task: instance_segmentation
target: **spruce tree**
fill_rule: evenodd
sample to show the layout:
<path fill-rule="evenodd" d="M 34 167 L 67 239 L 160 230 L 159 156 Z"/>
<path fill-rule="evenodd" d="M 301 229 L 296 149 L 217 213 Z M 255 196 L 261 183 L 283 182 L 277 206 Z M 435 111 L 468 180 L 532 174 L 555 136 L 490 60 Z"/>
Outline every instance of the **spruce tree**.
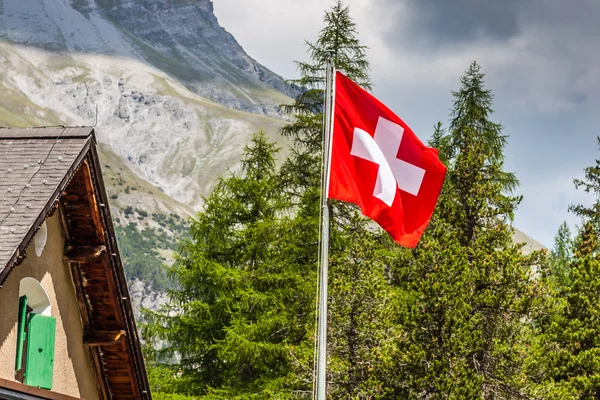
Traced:
<path fill-rule="evenodd" d="M 304 338 L 305 332 L 297 322 L 297 314 L 311 307 L 313 292 L 305 292 L 306 285 L 302 271 L 295 270 L 284 261 L 282 248 L 286 247 L 287 218 L 280 217 L 285 205 L 282 201 L 275 164 L 276 147 L 260 132 L 245 149 L 241 177 L 233 176 L 222 178 L 206 201 L 204 208 L 192 222 L 190 238 L 182 243 L 170 273 L 178 287 L 169 292 L 169 303 L 156 312 L 146 311 L 147 322 L 143 330 L 145 339 L 158 348 L 150 353 L 151 364 L 157 366 L 151 375 L 157 377 L 155 390 L 216 398 L 244 398 L 248 396 L 283 398 L 290 391 L 287 383 L 291 373 L 290 347 Z"/>
<path fill-rule="evenodd" d="M 295 62 L 302 77 L 289 82 L 305 89 L 291 104 L 282 106 L 284 110 L 294 116 L 293 122 L 282 128 L 281 134 L 292 139 L 292 152 L 283 168 L 283 176 L 287 178 L 288 192 L 295 197 L 305 194 L 313 197 L 320 187 L 322 151 L 324 136 L 323 127 L 324 93 L 327 63 L 330 57 L 336 69 L 365 88 L 370 89 L 371 85 L 368 75 L 369 64 L 366 58 L 366 48 L 358 41 L 356 26 L 350 16 L 350 8 L 338 0 L 330 11 L 325 12 L 324 21 L 325 25 L 315 43 L 307 42 L 309 62 Z"/>
<path fill-rule="evenodd" d="M 580 399 L 590 400 L 600 398 L 600 258 L 593 252 L 598 244 L 598 237 L 592 223 L 586 223 L 578 236 L 578 241 L 573 260 L 570 264 L 568 289 L 562 290 L 559 298 L 560 302 L 544 332 L 545 354 L 548 364 L 548 373 L 545 390 L 542 391 L 546 398 L 559 399 Z"/>
<path fill-rule="evenodd" d="M 420 244 L 406 263 L 395 268 L 397 284 L 408 292 L 408 305 L 399 305 L 401 322 L 407 332 L 398 339 L 399 357 L 403 362 L 397 367 L 405 378 L 395 383 L 396 394 L 412 398 L 477 398 L 496 399 L 522 396 L 525 383 L 522 373 L 523 356 L 527 351 L 528 326 L 525 322 L 537 297 L 536 286 L 532 279 L 536 265 L 540 264 L 540 254 L 523 255 L 522 245 L 513 244 L 511 220 L 521 197 L 510 195 L 518 183 L 514 175 L 503 170 L 503 151 L 507 137 L 502 134 L 502 125 L 490 121 L 493 95 L 484 88 L 484 76 L 478 64 L 473 63 L 461 79 L 461 89 L 454 93 L 454 103 L 449 130 L 444 134 L 439 130 L 433 138 L 443 157 L 447 157 L 448 172 L 435 215 Z"/>

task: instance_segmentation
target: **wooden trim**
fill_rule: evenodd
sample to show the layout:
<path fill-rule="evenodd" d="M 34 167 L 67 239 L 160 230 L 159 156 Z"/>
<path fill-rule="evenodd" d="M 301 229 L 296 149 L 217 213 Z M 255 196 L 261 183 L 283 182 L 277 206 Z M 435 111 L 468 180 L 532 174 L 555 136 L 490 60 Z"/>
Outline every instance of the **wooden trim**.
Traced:
<path fill-rule="evenodd" d="M 125 348 L 125 344 L 129 347 L 134 364 L 129 364 L 137 377 L 136 391 L 141 399 L 152 399 L 147 374 L 139 340 L 132 305 L 130 299 L 123 268 L 110 211 L 108 205 L 108 200 L 100 166 L 96 146 L 91 146 L 90 151 L 90 169 L 92 180 L 96 188 L 95 194 L 99 198 L 96 200 L 105 205 L 105 207 L 100 207 L 100 216 L 107 234 L 107 240 L 106 244 L 110 255 L 111 275 L 115 279 L 119 289 L 120 297 L 118 300 L 124 321 L 128 339 L 121 343 Z M 92 137 L 95 143 L 95 136 L 92 132 Z"/>
<path fill-rule="evenodd" d="M 26 385 L 19 382 L 13 381 L 8 380 L 0 378 L 0 387 L 16 393 L 30 396 L 35 398 L 51 400 L 81 400 L 78 398 L 74 397 L 51 391 L 31 386 Z"/>
<path fill-rule="evenodd" d="M 103 263 L 107 280 L 107 284 L 113 300 L 115 307 L 116 320 L 119 324 L 119 328 L 124 327 L 125 325 L 125 320 L 126 316 L 122 312 L 121 304 L 123 297 L 123 289 L 116 282 L 117 280 L 114 272 L 112 267 L 111 256 L 105 253 L 102 257 L 105 259 Z"/>
<path fill-rule="evenodd" d="M 67 224 L 65 217 L 64 206 L 62 199 L 63 195 L 62 196 L 62 192 L 58 200 L 58 218 L 60 226 L 61 231 L 65 241 L 65 243 L 70 243 L 71 241 L 70 233 Z"/>
<path fill-rule="evenodd" d="M 85 330 L 83 337 L 83 344 L 87 346 L 108 346 L 117 344 L 121 342 L 125 337 L 126 333 L 124 330 L 110 331 L 101 331 Z"/>
<path fill-rule="evenodd" d="M 102 358 L 99 347 L 88 347 L 90 354 L 93 366 L 93 368 L 96 373 L 96 385 L 98 389 L 99 395 L 102 400 L 110 400 L 112 396 L 110 395 L 106 378 L 103 365 Z"/>
<path fill-rule="evenodd" d="M 84 279 L 78 266 L 76 263 L 68 263 L 70 270 L 73 284 L 80 311 L 80 315 L 83 329 L 88 329 L 91 327 L 89 310 L 87 304 L 85 296 L 83 289 L 84 285 Z"/>

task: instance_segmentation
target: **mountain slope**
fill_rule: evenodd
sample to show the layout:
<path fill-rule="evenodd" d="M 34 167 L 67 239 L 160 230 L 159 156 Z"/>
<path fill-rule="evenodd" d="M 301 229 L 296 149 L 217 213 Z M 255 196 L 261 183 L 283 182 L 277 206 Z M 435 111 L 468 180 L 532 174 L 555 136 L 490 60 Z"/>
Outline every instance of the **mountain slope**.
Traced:
<path fill-rule="evenodd" d="M 287 95 L 294 94 L 281 78 L 248 56 L 234 38 L 219 25 L 210 0 L 0 0 L 0 36 L 14 43 L 39 47 L 47 50 L 111 55 L 124 58 L 132 58 L 152 65 L 178 80 L 193 92 L 231 108 L 274 116 L 278 116 L 277 105 L 288 100 Z"/>
<path fill-rule="evenodd" d="M 31 47 L 19 46 L 9 43 L 0 43 L 0 84 L 12 99 L 0 101 L 0 116 L 10 125 L 26 126 L 43 120 L 53 124 L 59 121 L 72 125 L 97 125 L 98 139 L 111 147 L 113 152 L 122 158 L 135 173 L 178 201 L 196 209 L 202 205 L 202 197 L 209 192 L 217 176 L 230 169 L 236 172 L 244 145 L 255 131 L 264 130 L 274 139 L 279 139 L 277 131 L 284 121 L 260 115 L 230 109 L 196 95 L 165 73 L 134 59 L 79 53 L 58 53 Z"/>

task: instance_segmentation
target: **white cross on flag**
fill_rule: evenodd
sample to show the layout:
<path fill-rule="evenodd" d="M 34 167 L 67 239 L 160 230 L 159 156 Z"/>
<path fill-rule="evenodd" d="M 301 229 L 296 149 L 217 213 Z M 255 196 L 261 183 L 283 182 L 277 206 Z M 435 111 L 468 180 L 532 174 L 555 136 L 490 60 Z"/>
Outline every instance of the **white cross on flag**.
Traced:
<path fill-rule="evenodd" d="M 327 197 L 357 204 L 363 213 L 377 222 L 401 245 L 414 248 L 433 214 L 446 173 L 446 168 L 439 160 L 436 150 L 425 146 L 402 120 L 374 97 L 342 74 L 336 73 L 330 179 Z"/>

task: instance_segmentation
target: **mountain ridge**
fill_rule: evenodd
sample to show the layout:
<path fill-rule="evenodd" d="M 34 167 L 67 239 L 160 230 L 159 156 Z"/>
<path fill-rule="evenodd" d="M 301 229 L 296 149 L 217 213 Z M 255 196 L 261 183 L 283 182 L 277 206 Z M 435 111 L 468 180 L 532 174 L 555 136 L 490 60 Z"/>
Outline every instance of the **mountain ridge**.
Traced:
<path fill-rule="evenodd" d="M 265 67 L 249 56 L 230 33 L 220 26 L 215 15 L 212 1 L 208 0 L 26 0 L 1 0 L 0 5 L 0 36 L 16 44 L 38 47 L 55 52 L 76 52 L 100 54 L 137 59 L 167 73 L 178 80 L 194 93 L 232 108 L 281 118 L 278 107 L 298 91 L 286 84 L 283 78 Z"/>

